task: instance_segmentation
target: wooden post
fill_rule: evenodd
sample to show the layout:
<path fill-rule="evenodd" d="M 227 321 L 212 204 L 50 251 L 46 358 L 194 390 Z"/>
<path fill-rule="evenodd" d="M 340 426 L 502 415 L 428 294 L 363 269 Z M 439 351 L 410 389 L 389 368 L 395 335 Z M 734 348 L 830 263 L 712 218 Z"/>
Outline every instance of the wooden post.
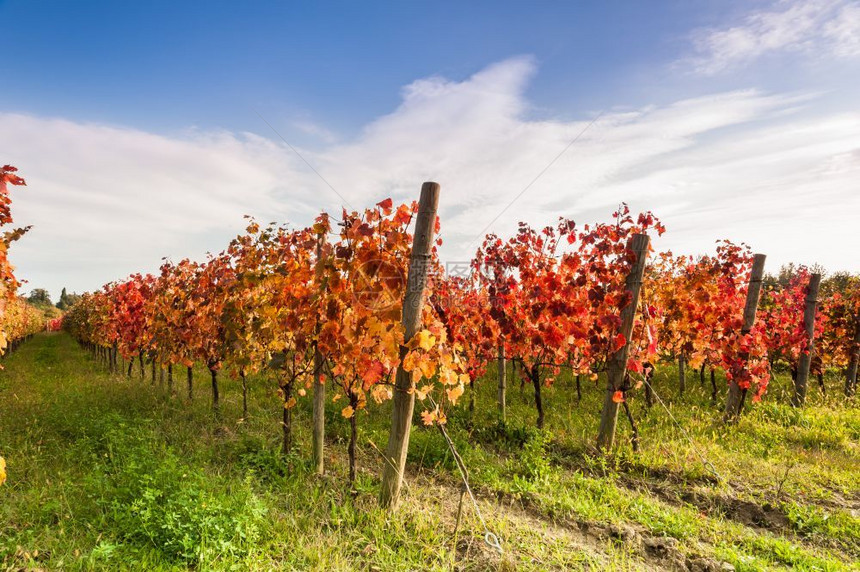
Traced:
<path fill-rule="evenodd" d="M 795 389 L 792 401 L 792 406 L 799 407 L 804 404 L 807 391 L 811 362 L 814 351 L 814 331 L 818 297 L 821 275 L 815 272 L 810 277 L 806 293 L 805 306 L 803 320 L 806 342 L 806 349 L 799 355 L 798 370 L 795 380 Z"/>
<path fill-rule="evenodd" d="M 712 367 L 710 370 L 710 377 L 712 389 L 712 393 L 711 398 L 713 404 L 716 404 L 717 400 L 717 393 L 718 391 L 715 378 L 715 369 Z"/>
<path fill-rule="evenodd" d="M 248 404 L 247 400 L 248 392 L 246 375 L 244 370 L 240 370 L 240 375 L 242 386 L 243 413 L 242 417 L 243 421 L 248 419 Z"/>
<path fill-rule="evenodd" d="M 858 368 L 858 363 L 860 363 L 860 316 L 857 316 L 855 322 L 855 332 L 851 351 L 851 355 L 848 367 L 846 371 L 845 390 L 846 396 L 850 397 L 854 395 L 856 391 Z"/>
<path fill-rule="evenodd" d="M 679 383 L 679 395 L 683 396 L 686 388 L 686 358 L 683 352 L 681 352 L 678 357 Z"/>
<path fill-rule="evenodd" d="M 407 354 L 406 345 L 420 328 L 429 261 L 434 237 L 436 216 L 440 191 L 440 186 L 433 182 L 426 182 L 422 186 L 409 266 L 406 291 L 403 302 L 402 321 L 404 328 L 404 344 L 400 349 L 401 358 Z M 399 499 L 409 442 L 415 399 L 411 373 L 404 370 L 402 364 L 397 369 L 393 400 L 392 420 L 382 477 L 380 503 L 383 507 L 395 508 Z"/>
<path fill-rule="evenodd" d="M 761 291 L 766 255 L 757 253 L 754 258 L 743 316 L 741 335 L 745 335 L 750 332 L 754 324 Z M 729 383 L 724 414 L 724 422 L 735 420 L 739 414 L 739 407 L 741 400 L 741 391 L 736 380 L 732 379 Z M 742 356 L 745 362 L 747 356 Z"/>
<path fill-rule="evenodd" d="M 284 380 L 286 381 L 281 387 L 283 394 L 282 434 L 282 451 L 285 457 L 291 452 L 293 440 L 292 431 L 292 407 L 290 403 L 292 396 L 293 381 L 289 380 Z"/>
<path fill-rule="evenodd" d="M 533 365 L 529 370 L 524 370 L 528 372 L 527 377 L 531 380 L 534 390 L 535 404 L 538 415 L 536 422 L 537 429 L 543 429 L 545 416 L 543 406 L 540 376 L 540 365 Z"/>
<path fill-rule="evenodd" d="M 187 366 L 186 379 L 187 377 L 187 397 L 189 401 L 193 400 L 193 370 L 191 366 Z"/>
<path fill-rule="evenodd" d="M 499 343 L 498 348 L 497 368 L 498 370 L 498 396 L 499 420 L 501 423 L 505 423 L 506 419 L 506 361 L 504 347 L 504 343 Z"/>
<path fill-rule="evenodd" d="M 324 442 L 325 420 L 325 387 L 323 377 L 323 357 L 317 348 L 315 342 L 314 353 L 313 407 L 313 432 L 312 437 L 313 459 L 316 474 L 324 475 Z M 323 245 L 325 238 L 322 234 L 318 237 L 316 248 L 317 265 L 316 270 L 316 278 L 318 282 L 322 279 L 322 267 L 320 261 L 322 257 Z M 321 325 L 318 321 L 316 325 L 316 334 L 318 339 Z"/>
<path fill-rule="evenodd" d="M 621 312 L 621 327 L 620 332 L 625 338 L 625 345 L 610 357 L 607 364 L 608 382 L 601 416 L 597 443 L 599 449 L 606 451 L 612 448 L 617 424 L 618 404 L 613 399 L 614 393 L 621 388 L 624 382 L 627 358 L 642 281 L 649 244 L 649 237 L 645 234 L 634 234 L 628 242 L 627 248 L 633 252 L 636 258 L 634 263 L 626 279 L 625 288 L 631 292 L 631 301 Z"/>
<path fill-rule="evenodd" d="M 217 377 L 217 370 L 210 368 L 211 377 L 212 393 L 212 406 L 214 411 L 218 414 L 219 406 L 219 391 Z"/>

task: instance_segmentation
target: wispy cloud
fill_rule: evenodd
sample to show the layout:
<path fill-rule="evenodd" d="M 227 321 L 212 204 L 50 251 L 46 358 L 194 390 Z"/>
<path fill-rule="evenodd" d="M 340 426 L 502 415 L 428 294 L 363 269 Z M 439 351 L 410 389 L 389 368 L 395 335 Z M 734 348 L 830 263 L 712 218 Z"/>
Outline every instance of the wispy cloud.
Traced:
<path fill-rule="evenodd" d="M 306 119 L 293 121 L 293 126 L 300 131 L 317 139 L 326 144 L 333 144 L 337 142 L 339 138 L 334 132 L 317 123 Z"/>
<path fill-rule="evenodd" d="M 605 115 L 540 178 L 490 230 L 510 234 L 519 220 L 542 225 L 564 214 L 582 222 L 605 218 L 620 201 L 628 201 L 634 209 L 656 211 L 670 228 L 657 247 L 692 253 L 710 250 L 716 238 L 744 240 L 770 255 L 774 265 L 791 260 L 860 270 L 847 249 L 860 205 L 860 113 L 813 113 L 814 96 L 739 90 Z M 206 250 L 220 250 L 243 226 L 242 214 L 305 225 L 320 209 L 337 209 L 342 201 L 281 142 L 246 133 L 192 131 L 170 137 L 137 130 L 21 115 L 0 114 L 0 153 L 28 177 L 29 188 L 15 190 L 15 211 L 20 224 L 36 224 L 33 233 L 14 246 L 12 257 L 32 285 L 83 291 L 136 270 L 155 270 L 161 257 L 202 256 Z M 370 205 L 390 195 L 397 200 L 413 200 L 424 179 L 442 183 L 443 255 L 450 260 L 467 259 L 471 241 L 593 118 L 574 121 L 531 120 L 525 90 L 537 67 L 530 58 L 515 58 L 489 67 L 460 82 L 438 77 L 418 80 L 405 88 L 400 106 L 367 125 L 354 140 L 299 151 L 353 206 Z"/>
<path fill-rule="evenodd" d="M 692 37 L 696 54 L 681 61 L 682 65 L 691 67 L 695 72 L 705 75 L 713 75 L 747 65 L 765 56 L 775 54 L 794 54 L 816 59 L 824 57 L 860 58 L 860 5 L 854 0 L 783 0 L 775 3 L 771 9 L 752 12 L 737 22 L 723 28 L 710 28 L 697 30 Z"/>

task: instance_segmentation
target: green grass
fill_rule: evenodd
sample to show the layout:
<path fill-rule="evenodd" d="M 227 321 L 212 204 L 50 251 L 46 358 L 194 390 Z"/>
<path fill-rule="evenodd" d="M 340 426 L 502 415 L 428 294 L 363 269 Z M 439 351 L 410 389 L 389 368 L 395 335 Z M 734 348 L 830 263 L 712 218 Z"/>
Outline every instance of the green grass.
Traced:
<path fill-rule="evenodd" d="M 272 380 L 251 378 L 250 417 L 242 421 L 238 382 L 222 378 L 221 417 L 212 414 L 205 370 L 195 371 L 195 400 L 184 399 L 185 370 L 176 376 L 180 397 L 171 398 L 157 382 L 109 375 L 65 334 L 38 335 L 5 360 L 0 375 L 0 453 L 7 459 L 9 480 L 0 490 L 0 569 L 137 570 L 467 570 L 676 569 L 704 562 L 732 564 L 737 570 L 857 570 L 860 557 L 860 418 L 855 403 L 845 403 L 837 377 L 828 378 L 827 399 L 811 388 L 809 405 L 801 411 L 786 405 L 787 380 L 778 378 L 764 404 L 748 408 L 737 425 L 724 427 L 705 387 L 690 375 L 687 394 L 679 398 L 673 367 L 661 368 L 653 383 L 675 420 L 659 404 L 647 411 L 639 394 L 629 397 L 639 428 L 642 451 L 632 453 L 626 419 L 620 418 L 616 451 L 606 457 L 594 451 L 602 390 L 583 380 L 583 400 L 578 403 L 572 380 L 563 374 L 544 394 L 548 427 L 537 432 L 530 388 L 511 383 L 507 425 L 496 423 L 494 371 L 478 383 L 476 416 L 459 409 L 450 414 L 449 431 L 467 466 L 489 529 L 502 539 L 502 557 L 483 544 L 483 528 L 468 502 L 455 535 L 455 523 L 460 495 L 456 465 L 439 431 L 418 426 L 413 430 L 404 500 L 392 516 L 377 508 L 376 497 L 390 410 L 385 404 L 360 413 L 359 474 L 354 493 L 345 486 L 347 425 L 334 402 L 327 413 L 327 477 L 314 477 L 308 464 L 310 403 L 305 399 L 295 413 L 296 452 L 285 459 L 280 453 L 279 405 Z"/>

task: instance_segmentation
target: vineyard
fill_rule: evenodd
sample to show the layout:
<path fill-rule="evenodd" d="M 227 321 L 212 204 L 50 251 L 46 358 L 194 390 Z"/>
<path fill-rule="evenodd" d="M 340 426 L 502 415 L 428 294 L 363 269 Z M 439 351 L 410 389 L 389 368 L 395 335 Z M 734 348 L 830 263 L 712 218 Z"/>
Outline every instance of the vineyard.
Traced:
<path fill-rule="evenodd" d="M 440 185 L 425 182 L 417 202 L 396 205 L 388 198 L 362 211 L 322 212 L 307 229 L 248 219 L 246 231 L 206 260 L 165 261 L 157 275 L 135 274 L 83 295 L 58 321 L 49 323 L 23 299 L 5 251 L 26 229 L 7 232 L 1 250 L 0 346 L 8 353 L 0 379 L 0 484 L 0 559 L 7 568 L 255 569 L 599 569 L 754 570 L 790 567 L 807 570 L 855 569 L 860 555 L 860 421 L 855 398 L 860 350 L 860 277 L 798 266 L 776 275 L 766 273 L 766 257 L 745 245 L 720 239 L 712 252 L 691 255 L 657 251 L 653 245 L 667 229 L 652 212 L 634 213 L 623 203 L 605 222 L 561 219 L 541 229 L 521 223 L 513 236 L 485 235 L 469 264 L 455 269 L 439 257 L 445 223 L 438 215 Z M 2 224 L 12 223 L 7 185 L 25 184 L 8 165 L 0 178 Z"/>

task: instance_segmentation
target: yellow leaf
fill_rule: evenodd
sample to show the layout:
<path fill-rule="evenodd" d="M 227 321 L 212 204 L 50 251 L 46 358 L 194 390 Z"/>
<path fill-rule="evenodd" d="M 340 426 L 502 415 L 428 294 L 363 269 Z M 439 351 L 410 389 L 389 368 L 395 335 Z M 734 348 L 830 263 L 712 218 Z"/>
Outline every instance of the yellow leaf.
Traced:
<path fill-rule="evenodd" d="M 0 456 L 0 485 L 2 485 L 6 480 L 7 475 L 6 472 L 6 465 L 5 461 L 2 456 L 1 458 Z"/>
<path fill-rule="evenodd" d="M 434 346 L 436 342 L 436 337 L 428 330 L 424 329 L 417 333 L 415 337 L 415 341 L 411 342 L 425 351 L 431 350 Z"/>
<path fill-rule="evenodd" d="M 291 397 L 289 400 L 284 403 L 284 409 L 290 409 L 294 407 L 296 405 L 297 401 L 295 397 Z"/>
<path fill-rule="evenodd" d="M 347 406 L 342 409 L 342 416 L 347 419 L 353 417 L 353 416 L 355 412 L 352 406 Z"/>
<path fill-rule="evenodd" d="M 435 374 L 436 370 L 436 363 L 428 357 L 424 356 L 420 360 L 418 364 L 422 374 L 424 378 L 429 379 Z"/>
<path fill-rule="evenodd" d="M 386 400 L 391 399 L 392 395 L 392 391 L 387 386 L 381 385 L 375 385 L 371 390 L 371 395 L 376 403 L 380 403 Z"/>
<path fill-rule="evenodd" d="M 459 397 L 464 394 L 464 389 L 462 385 L 457 385 L 447 390 L 447 395 L 452 404 L 456 404 Z"/>
<path fill-rule="evenodd" d="M 458 378 L 456 374 L 452 371 L 448 369 L 443 368 L 439 370 L 439 380 L 442 384 L 447 385 L 453 385 L 457 383 Z"/>
<path fill-rule="evenodd" d="M 416 367 L 416 356 L 415 352 L 409 352 L 403 360 L 402 364 L 405 371 L 410 372 L 415 371 Z"/>
<path fill-rule="evenodd" d="M 417 398 L 420 400 L 424 400 L 429 392 L 433 389 L 431 385 L 425 385 L 415 390 Z"/>

